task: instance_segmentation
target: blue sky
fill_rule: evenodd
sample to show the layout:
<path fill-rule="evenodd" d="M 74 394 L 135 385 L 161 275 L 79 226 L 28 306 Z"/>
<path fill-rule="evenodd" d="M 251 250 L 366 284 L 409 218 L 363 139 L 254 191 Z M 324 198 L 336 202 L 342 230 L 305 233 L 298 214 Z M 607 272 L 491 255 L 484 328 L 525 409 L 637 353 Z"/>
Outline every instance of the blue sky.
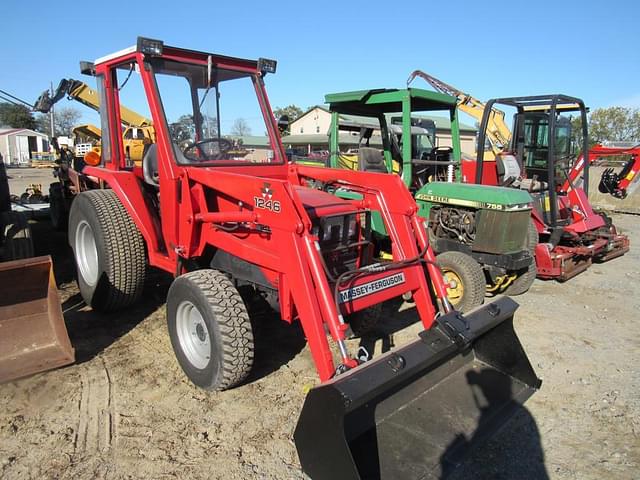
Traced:
<path fill-rule="evenodd" d="M 323 102 L 324 93 L 370 88 L 403 87 L 410 72 L 419 68 L 485 101 L 490 97 L 561 92 L 581 97 L 592 108 L 616 105 L 640 108 L 640 39 L 638 29 L 640 2 L 630 1 L 588 2 L 580 1 L 390 2 L 322 1 L 318 2 L 188 1 L 123 2 L 113 1 L 61 7 L 59 2 L 3 0 L 2 5 L 2 41 L 0 45 L 0 88 L 31 102 L 52 82 L 67 76 L 93 82 L 79 73 L 78 60 L 91 60 L 134 44 L 138 35 L 161 39 L 172 45 L 249 58 L 265 57 L 278 59 L 278 73 L 266 79 L 272 106 L 296 104 L 303 108 Z M 88 111 L 82 105 L 72 104 L 81 111 Z M 420 79 L 413 86 L 426 86 Z"/>

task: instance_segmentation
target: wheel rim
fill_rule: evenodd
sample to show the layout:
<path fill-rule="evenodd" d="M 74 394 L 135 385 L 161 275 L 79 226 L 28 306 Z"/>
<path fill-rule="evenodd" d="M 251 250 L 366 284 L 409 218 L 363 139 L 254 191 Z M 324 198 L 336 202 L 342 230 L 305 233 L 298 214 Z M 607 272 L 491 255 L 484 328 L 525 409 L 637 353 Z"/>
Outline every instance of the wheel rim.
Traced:
<path fill-rule="evenodd" d="M 460 302 L 464 294 L 464 288 L 463 283 L 459 275 L 453 271 L 444 269 L 443 274 L 444 279 L 447 286 L 447 296 L 452 303 L 456 305 Z"/>
<path fill-rule="evenodd" d="M 176 328 L 181 349 L 191 364 L 198 369 L 204 369 L 209 364 L 211 353 L 211 347 L 209 333 L 205 322 L 201 314 L 195 305 L 189 301 L 184 301 L 179 304 L 176 313 Z"/>
<path fill-rule="evenodd" d="M 81 275 L 83 279 L 88 285 L 93 286 L 97 283 L 99 275 L 99 266 L 97 250 L 94 234 L 90 226 L 87 221 L 82 220 L 77 227 L 75 237 L 75 249 L 76 261 Z"/>

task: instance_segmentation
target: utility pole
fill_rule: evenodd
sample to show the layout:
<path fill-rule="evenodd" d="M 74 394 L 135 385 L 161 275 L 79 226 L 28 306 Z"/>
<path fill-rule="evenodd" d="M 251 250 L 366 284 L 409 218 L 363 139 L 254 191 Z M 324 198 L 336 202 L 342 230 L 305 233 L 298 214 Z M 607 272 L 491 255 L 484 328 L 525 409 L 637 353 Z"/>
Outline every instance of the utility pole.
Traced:
<path fill-rule="evenodd" d="M 50 126 L 51 138 L 55 137 L 55 130 L 54 113 L 54 109 L 53 104 L 52 106 L 49 113 L 50 113 Z M 53 83 L 52 81 L 50 85 L 51 91 L 51 96 L 54 96 Z"/>

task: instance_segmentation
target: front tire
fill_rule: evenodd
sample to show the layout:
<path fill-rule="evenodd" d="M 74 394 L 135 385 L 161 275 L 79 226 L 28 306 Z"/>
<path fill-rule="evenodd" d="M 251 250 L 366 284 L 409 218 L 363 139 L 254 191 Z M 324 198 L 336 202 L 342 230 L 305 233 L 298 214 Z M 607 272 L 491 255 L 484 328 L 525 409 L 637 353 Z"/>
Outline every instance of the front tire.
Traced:
<path fill-rule="evenodd" d="M 179 364 L 186 375 L 193 383 L 204 389 L 220 391 L 234 387 L 243 381 L 249 373 L 253 364 L 254 352 L 254 343 L 252 327 L 246 307 L 239 293 L 230 280 L 222 272 L 206 269 L 191 272 L 176 278 L 170 288 L 167 299 L 167 323 L 171 342 Z"/>
<path fill-rule="evenodd" d="M 537 230 L 533 221 L 530 221 L 529 225 L 527 241 L 527 247 L 533 259 L 532 263 L 525 269 L 519 272 L 518 277 L 514 280 L 512 284 L 507 287 L 504 292 L 507 295 L 513 296 L 523 294 L 528 291 L 534 282 L 537 275 L 537 270 L 535 258 L 535 250 L 539 240 L 539 235 Z"/>
<path fill-rule="evenodd" d="M 470 256 L 464 253 L 455 251 L 447 251 L 437 255 L 436 260 L 442 271 L 445 282 L 447 285 L 447 295 L 449 300 L 455 309 L 462 312 L 466 312 L 483 303 L 486 290 L 486 283 L 484 273 L 479 263 Z"/>
<path fill-rule="evenodd" d="M 138 300 L 143 290 L 145 276 L 146 260 L 144 241 L 135 224 L 113 190 L 101 189 L 83 192 L 77 195 L 72 204 L 69 216 L 69 241 L 73 250 L 77 268 L 77 275 L 80 292 L 85 302 L 95 310 L 105 312 L 112 311 L 130 306 Z"/>

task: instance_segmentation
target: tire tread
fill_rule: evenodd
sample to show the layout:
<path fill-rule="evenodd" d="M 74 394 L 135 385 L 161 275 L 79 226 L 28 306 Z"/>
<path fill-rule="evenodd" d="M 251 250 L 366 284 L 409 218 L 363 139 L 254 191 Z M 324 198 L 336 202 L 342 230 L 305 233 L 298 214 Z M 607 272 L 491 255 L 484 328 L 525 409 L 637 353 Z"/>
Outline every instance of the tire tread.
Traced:
<path fill-rule="evenodd" d="M 92 206 L 103 234 L 106 252 L 106 272 L 110 284 L 105 292 L 101 307 L 102 311 L 112 311 L 124 308 L 131 305 L 137 301 L 141 295 L 144 284 L 146 265 L 145 243 L 142 236 L 128 213 L 113 190 L 107 189 L 97 189 L 82 193 Z"/>
<path fill-rule="evenodd" d="M 253 364 L 254 352 L 254 339 L 250 319 L 244 302 L 234 285 L 222 272 L 210 269 L 192 271 L 183 276 L 199 288 L 215 315 L 215 320 L 218 326 L 222 341 L 223 349 L 223 361 L 221 365 L 221 377 L 216 385 L 211 385 L 210 389 L 219 391 L 231 388 L 244 380 L 249 373 Z"/>

